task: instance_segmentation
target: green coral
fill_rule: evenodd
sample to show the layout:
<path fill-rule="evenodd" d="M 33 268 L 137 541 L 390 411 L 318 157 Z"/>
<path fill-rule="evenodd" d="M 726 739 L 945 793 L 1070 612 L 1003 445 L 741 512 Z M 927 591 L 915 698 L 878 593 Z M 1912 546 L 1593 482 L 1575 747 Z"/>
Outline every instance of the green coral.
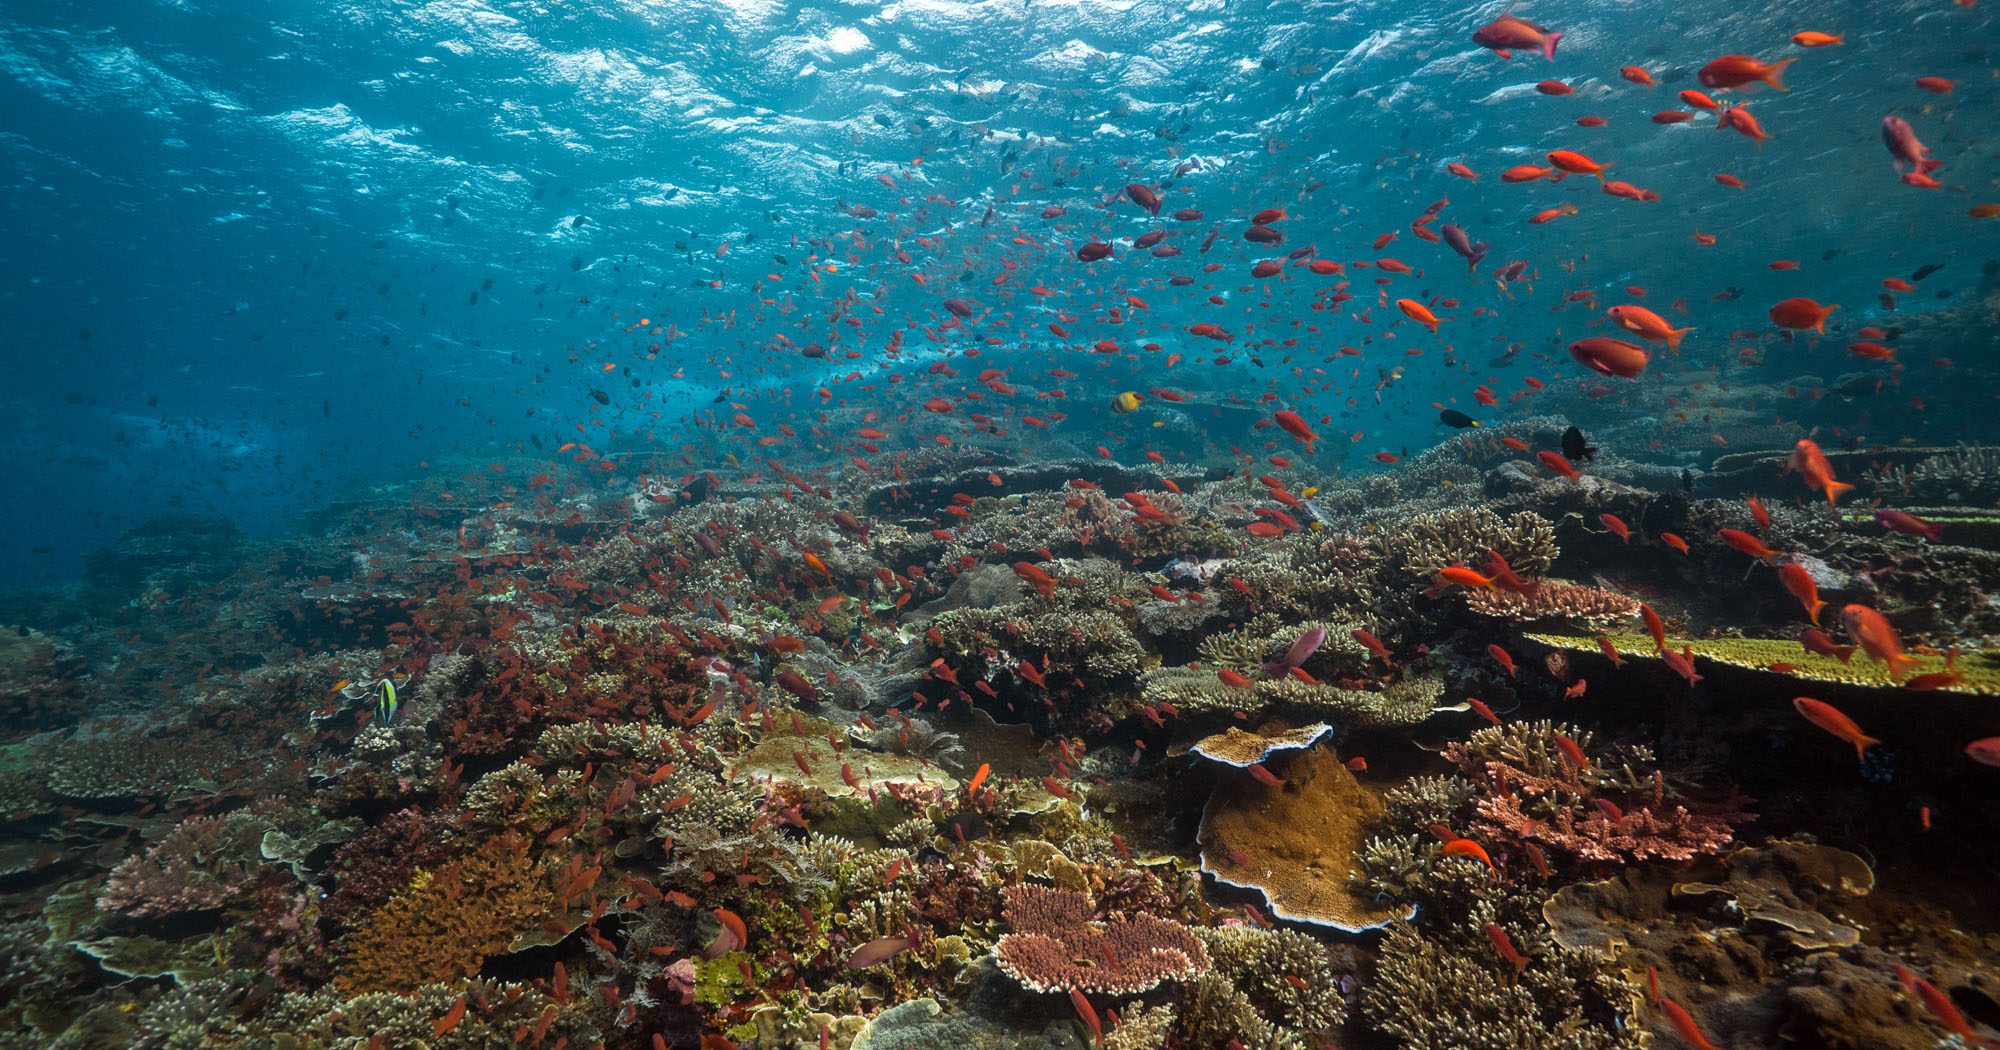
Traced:
<path fill-rule="evenodd" d="M 1900 682 L 1891 681 L 1886 664 L 1870 660 L 1865 653 L 1857 651 L 1849 662 L 1808 652 L 1794 639 L 1720 638 L 1698 639 L 1668 638 L 1668 648 L 1676 652 L 1690 647 L 1698 661 L 1708 661 L 1783 678 L 1869 688 L 1902 688 L 1912 677 L 1946 672 L 1945 656 L 1913 653 Z M 1955 669 L 1964 680 L 1937 686 L 1932 693 L 2000 696 L 2000 650 L 1982 650 L 1958 655 Z M 1527 633 L 1526 639 L 1571 652 L 1600 653 L 1598 636 L 1553 633 Z M 1616 634 L 1604 636 L 1624 658 L 1659 659 L 1650 635 Z M 1772 664 L 1791 665 L 1790 671 L 1770 671 Z"/>

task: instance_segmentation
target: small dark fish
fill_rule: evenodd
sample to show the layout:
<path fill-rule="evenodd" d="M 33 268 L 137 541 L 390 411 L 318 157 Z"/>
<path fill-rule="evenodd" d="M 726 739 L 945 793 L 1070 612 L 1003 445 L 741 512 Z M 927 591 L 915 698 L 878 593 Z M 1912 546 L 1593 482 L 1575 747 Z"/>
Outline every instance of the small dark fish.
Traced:
<path fill-rule="evenodd" d="M 1561 436 L 1561 448 L 1565 457 L 1573 462 L 1578 461 L 1593 461 L 1598 449 L 1594 446 L 1588 445 L 1584 436 L 1578 427 L 1571 426 Z"/>
<path fill-rule="evenodd" d="M 1944 268 L 1944 264 L 1926 264 L 1913 273 L 1911 279 L 1913 281 L 1920 281 Z"/>
<path fill-rule="evenodd" d="M 1452 409 L 1443 409 L 1440 413 L 1440 421 L 1446 425 L 1456 428 L 1475 428 L 1483 425 L 1478 421 L 1473 419 L 1462 412 Z"/>
<path fill-rule="evenodd" d="M 593 388 L 588 392 L 591 398 L 601 405 L 608 405 L 610 401 L 610 397 L 608 393 L 598 389 Z"/>

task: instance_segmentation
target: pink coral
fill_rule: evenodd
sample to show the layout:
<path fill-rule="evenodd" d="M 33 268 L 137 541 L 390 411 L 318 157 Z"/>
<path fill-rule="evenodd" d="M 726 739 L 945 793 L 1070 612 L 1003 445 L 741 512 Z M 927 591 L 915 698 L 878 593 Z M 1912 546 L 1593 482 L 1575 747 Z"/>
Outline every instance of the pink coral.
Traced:
<path fill-rule="evenodd" d="M 1531 595 L 1497 588 L 1476 589 L 1466 592 L 1467 605 L 1475 612 L 1516 621 L 1561 620 L 1589 623 L 1618 621 L 1638 613 L 1639 602 L 1618 593 L 1584 585 L 1546 579 Z"/>
<path fill-rule="evenodd" d="M 264 826 L 250 822 L 196 815 L 182 822 L 141 856 L 128 857 L 113 869 L 97 902 L 101 908 L 138 917 L 156 917 L 226 907 L 252 884 L 260 864 L 255 846 Z"/>
<path fill-rule="evenodd" d="M 1002 936 L 994 949 L 999 967 L 1027 988 L 1040 992 L 1077 991 L 1124 995 L 1146 991 L 1167 980 L 1194 978 L 1208 971 L 1209 961 L 1205 946 L 1187 927 L 1173 921 L 1145 914 L 1112 917 L 1101 923 L 1093 922 L 1094 904 L 1086 895 L 1051 887 L 1019 885 L 1004 889 L 1004 913 L 1013 931 Z"/>
<path fill-rule="evenodd" d="M 1653 860 L 1679 861 L 1720 853 L 1734 841 L 1732 823 L 1721 817 L 1695 814 L 1683 806 L 1656 809 L 1643 806 L 1614 814 L 1600 807 L 1584 811 L 1581 816 L 1570 808 L 1559 808 L 1547 819 L 1531 818 L 1522 809 L 1522 799 L 1513 795 L 1500 795 L 1481 800 L 1478 805 L 1479 819 L 1493 828 L 1565 853 L 1585 862 L 1619 862 Z"/>

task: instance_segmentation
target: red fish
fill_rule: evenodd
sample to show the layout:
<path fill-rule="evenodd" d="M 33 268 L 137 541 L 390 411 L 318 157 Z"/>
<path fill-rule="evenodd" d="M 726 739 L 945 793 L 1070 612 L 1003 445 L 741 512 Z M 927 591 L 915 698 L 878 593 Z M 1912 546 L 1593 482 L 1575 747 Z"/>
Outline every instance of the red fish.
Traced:
<path fill-rule="evenodd" d="M 1314 444 L 1319 436 L 1312 431 L 1304 419 L 1296 413 L 1288 410 L 1281 410 L 1274 414 L 1274 421 L 1289 434 L 1305 443 L 1309 454 L 1314 452 Z"/>
<path fill-rule="evenodd" d="M 1440 851 L 1442 855 L 1468 857 L 1480 861 L 1497 874 L 1497 870 L 1487 853 L 1477 842 L 1466 838 L 1455 838 L 1445 842 Z"/>
<path fill-rule="evenodd" d="M 1934 541 L 1940 539 L 1944 528 L 1903 511 L 1888 509 L 1879 509 L 1874 512 L 1874 519 L 1877 524 L 1888 530 L 1907 535 L 1922 536 Z"/>
<path fill-rule="evenodd" d="M 1498 954 L 1518 971 L 1523 970 L 1530 964 L 1530 959 L 1522 955 L 1515 947 L 1503 927 L 1496 923 L 1487 923 L 1484 928 L 1489 939 Z"/>
<path fill-rule="evenodd" d="M 1781 301 L 1770 308 L 1767 314 L 1773 322 L 1781 327 L 1793 330 L 1812 330 L 1825 335 L 1825 322 L 1832 311 L 1839 308 L 1838 304 L 1824 306 L 1809 298 L 1793 297 Z"/>
<path fill-rule="evenodd" d="M 1644 348 L 1624 341 L 1607 337 L 1589 337 L 1571 343 L 1568 349 L 1572 357 L 1581 364 L 1605 376 L 1635 379 L 1645 371 L 1650 357 Z"/>
<path fill-rule="evenodd" d="M 1503 648 L 1497 644 L 1491 644 L 1487 647 L 1489 653 L 1506 671 L 1510 678 L 1517 677 L 1516 665 L 1510 654 Z"/>
<path fill-rule="evenodd" d="M 1622 542 L 1629 544 L 1631 532 L 1629 526 L 1614 514 L 1604 513 L 1599 516 L 1602 524 L 1613 534 L 1618 536 Z"/>
<path fill-rule="evenodd" d="M 1870 607 L 1858 604 L 1848 604 L 1842 608 L 1841 616 L 1849 634 L 1872 659 L 1887 664 L 1892 681 L 1899 680 L 1905 668 L 1917 661 L 1903 653 L 1900 638 L 1884 616 Z"/>
<path fill-rule="evenodd" d="M 1857 646 L 1844 646 L 1834 643 L 1830 636 L 1817 629 L 1809 628 L 1801 633 L 1801 644 L 1806 651 L 1819 655 L 1834 657 L 1844 664 L 1849 662 Z"/>
<path fill-rule="evenodd" d="M 1557 150 L 1546 153 L 1546 158 L 1552 166 L 1571 173 L 1595 175 L 1601 182 L 1603 178 L 1602 171 L 1613 165 L 1609 162 L 1600 163 L 1579 152 L 1567 150 Z"/>
<path fill-rule="evenodd" d="M 1816 699 L 1801 696 L 1793 699 L 1793 705 L 1800 714 L 1817 727 L 1854 746 L 1858 757 L 1865 759 L 1865 748 L 1880 743 L 1879 739 L 1868 736 L 1847 715 L 1830 705 Z"/>
<path fill-rule="evenodd" d="M 1570 461 L 1559 453 L 1553 451 L 1546 450 L 1537 452 L 1537 459 L 1549 469 L 1561 476 L 1573 481 L 1577 480 L 1581 477 Z"/>
<path fill-rule="evenodd" d="M 1740 88 L 1752 83 L 1762 82 L 1779 91 L 1787 90 L 1780 79 L 1783 69 L 1797 59 L 1788 58 L 1767 64 L 1750 55 L 1730 54 L 1716 58 L 1702 67 L 1696 77 L 1705 87 L 1726 89 Z"/>
<path fill-rule="evenodd" d="M 1827 603 L 1818 597 L 1816 582 L 1808 571 L 1796 562 L 1788 562 L 1777 569 L 1780 581 L 1789 593 L 1800 602 L 1807 612 L 1811 623 L 1819 627 L 1819 612 Z"/>
<path fill-rule="evenodd" d="M 1718 536 L 1727 544 L 1740 552 L 1754 556 L 1775 565 L 1776 561 L 1776 553 L 1768 548 L 1755 536 L 1740 530 L 1724 528 L 1718 531 Z"/>
<path fill-rule="evenodd" d="M 1942 162 L 1929 157 L 1929 151 L 1917 137 L 1911 125 L 1901 118 L 1890 116 L 1883 119 L 1881 132 L 1885 145 L 1894 158 L 1898 171 L 1907 165 L 1913 175 L 1925 175 L 1941 166 Z"/>
<path fill-rule="evenodd" d="M 1830 507 L 1834 506 L 1839 495 L 1852 490 L 1853 485 L 1834 480 L 1831 466 L 1820 447 L 1810 439 L 1800 439 L 1787 462 L 1788 469 L 1797 471 L 1810 489 L 1822 491 L 1825 495 Z"/>
<path fill-rule="evenodd" d="M 1722 1050 L 1708 1040 L 1700 1030 L 1693 1018 L 1684 1008 L 1670 998 L 1661 997 L 1659 1001 L 1662 1009 L 1680 1036 L 1694 1050 Z"/>
<path fill-rule="evenodd" d="M 1504 58 L 1510 58 L 1512 50 L 1539 51 L 1548 61 L 1553 61 L 1557 43 L 1563 36 L 1562 32 L 1551 32 L 1540 26 L 1521 18 L 1503 13 L 1492 22 L 1478 29 L 1472 36 L 1473 42 L 1497 53 Z"/>

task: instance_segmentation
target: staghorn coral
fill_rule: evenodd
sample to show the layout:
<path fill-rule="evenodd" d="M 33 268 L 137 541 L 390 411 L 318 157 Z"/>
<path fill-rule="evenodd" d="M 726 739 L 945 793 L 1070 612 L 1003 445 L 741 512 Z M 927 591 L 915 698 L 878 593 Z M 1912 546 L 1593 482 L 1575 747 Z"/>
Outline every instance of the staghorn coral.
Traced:
<path fill-rule="evenodd" d="M 1362 1011 L 1373 1027 L 1396 1038 L 1398 1046 L 1414 1050 L 1631 1050 L 1647 1045 L 1641 1030 L 1626 1025 L 1619 1009 L 1630 997 L 1621 979 L 1608 972 L 1595 953 L 1553 944 L 1520 948 L 1533 954 L 1530 966 L 1516 973 L 1491 950 L 1463 940 L 1422 935 L 1413 926 L 1392 927 L 1382 947 L 1375 979 L 1363 988 Z"/>
<path fill-rule="evenodd" d="M 1477 786 L 1462 777 L 1454 775 L 1423 775 L 1406 780 L 1383 794 L 1386 826 L 1402 830 L 1426 829 L 1434 823 L 1455 827 L 1479 792 Z"/>
<path fill-rule="evenodd" d="M 1204 943 L 1182 924 L 1142 912 L 1113 914 L 1094 922 L 1096 906 L 1088 895 L 1057 888 L 1023 883 L 1002 889 L 1004 916 L 1012 929 L 998 940 L 993 951 L 999 967 L 1024 987 L 1040 992 L 1079 990 L 1097 994 L 1129 995 L 1149 990 L 1165 981 L 1193 979 L 1208 971 L 1210 963 Z"/>
<path fill-rule="evenodd" d="M 556 908 L 552 892 L 535 871 L 525 840 L 512 834 L 489 838 L 469 853 L 434 870 L 421 872 L 341 944 L 341 960 L 334 981 L 343 994 L 407 991 L 437 982 L 470 976 L 489 956 L 502 953 L 516 936 Z"/>
<path fill-rule="evenodd" d="M 1199 931 L 1214 964 L 1211 973 L 1191 983 L 1182 997 L 1176 1031 L 1189 1045 L 1214 1046 L 1237 1040 L 1243 1045 L 1293 1050 L 1314 1046 L 1344 1022 L 1346 1010 L 1343 983 L 1323 945 L 1303 933 L 1238 925 Z"/>
<path fill-rule="evenodd" d="M 1481 505 L 1416 515 L 1399 522 L 1394 529 L 1377 533 L 1370 538 L 1395 568 L 1426 580 L 1444 568 L 1458 564 L 1476 565 L 1484 561 L 1488 550 L 1497 551 L 1519 575 L 1536 578 L 1547 573 L 1559 553 L 1554 528 L 1545 518 L 1524 510 L 1505 517 Z"/>
<path fill-rule="evenodd" d="M 1519 622 L 1558 620 L 1588 625 L 1609 625 L 1637 614 L 1640 602 L 1605 589 L 1557 580 L 1543 580 L 1531 595 L 1499 588 L 1481 588 L 1464 591 L 1467 608 L 1483 615 Z"/>

